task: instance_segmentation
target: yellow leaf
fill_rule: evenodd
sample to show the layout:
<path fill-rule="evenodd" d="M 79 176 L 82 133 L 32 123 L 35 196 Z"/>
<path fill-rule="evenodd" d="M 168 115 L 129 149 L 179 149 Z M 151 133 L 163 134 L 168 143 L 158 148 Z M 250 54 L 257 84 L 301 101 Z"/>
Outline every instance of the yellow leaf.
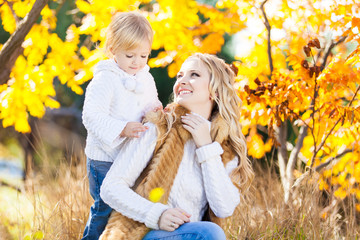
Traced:
<path fill-rule="evenodd" d="M 347 195 L 346 191 L 342 188 L 341 187 L 337 189 L 334 194 L 335 196 L 343 200 Z"/>
<path fill-rule="evenodd" d="M 15 31 L 16 27 L 16 21 L 9 6 L 8 7 L 8 3 L 5 3 L 0 6 L 0 10 L 1 18 L 4 30 L 10 33 L 11 34 Z"/>
<path fill-rule="evenodd" d="M 57 101 L 49 97 L 49 99 L 48 97 L 45 101 L 45 106 L 47 107 L 54 108 L 58 108 L 60 107 L 60 103 Z"/>
<path fill-rule="evenodd" d="M 255 158 L 262 158 L 265 154 L 264 142 L 263 141 L 259 134 L 255 133 L 254 135 L 249 136 L 247 140 L 248 152 L 249 155 Z"/>
<path fill-rule="evenodd" d="M 164 193 L 164 189 L 159 187 L 157 188 L 155 188 L 151 190 L 149 196 L 149 200 L 153 202 L 159 202 L 162 197 Z"/>
<path fill-rule="evenodd" d="M 28 123 L 27 117 L 25 118 L 20 118 L 16 120 L 15 125 L 15 130 L 22 133 L 26 133 L 31 131 L 30 125 Z"/>
<path fill-rule="evenodd" d="M 71 90 L 75 92 L 76 94 L 81 95 L 83 94 L 83 89 L 77 85 L 72 85 L 71 88 Z"/>

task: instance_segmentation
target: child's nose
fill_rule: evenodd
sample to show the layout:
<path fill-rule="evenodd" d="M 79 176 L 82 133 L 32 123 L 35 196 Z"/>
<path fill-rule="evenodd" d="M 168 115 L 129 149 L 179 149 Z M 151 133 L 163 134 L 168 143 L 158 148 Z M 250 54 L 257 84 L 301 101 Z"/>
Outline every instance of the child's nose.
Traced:
<path fill-rule="evenodd" d="M 133 60 L 135 61 L 132 63 L 136 64 L 140 64 L 142 59 L 141 60 L 141 56 L 137 56 L 136 58 L 135 56 Z"/>

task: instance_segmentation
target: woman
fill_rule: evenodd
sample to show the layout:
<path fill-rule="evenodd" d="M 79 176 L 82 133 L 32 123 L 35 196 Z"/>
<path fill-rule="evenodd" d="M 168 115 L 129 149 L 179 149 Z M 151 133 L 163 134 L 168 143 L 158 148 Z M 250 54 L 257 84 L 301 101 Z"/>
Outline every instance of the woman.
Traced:
<path fill-rule="evenodd" d="M 173 88 L 175 102 L 167 107 L 166 112 L 148 113 L 146 125 L 150 128 L 138 139 L 134 139 L 125 143 L 124 150 L 115 161 L 105 179 L 101 188 L 101 196 L 104 201 L 115 210 L 110 218 L 107 226 L 100 239 L 226 239 L 224 232 L 219 226 L 211 222 L 201 221 L 204 215 L 209 215 L 211 221 L 221 224 L 220 219 L 231 216 L 240 200 L 240 191 L 246 190 L 253 176 L 252 170 L 246 155 L 246 145 L 239 121 L 240 114 L 239 110 L 240 101 L 233 87 L 234 79 L 234 73 L 224 61 L 212 55 L 198 53 L 188 58 L 183 64 L 177 76 L 177 80 Z M 164 193 L 160 201 L 155 203 L 148 200 L 151 190 L 157 188 L 163 189 Z"/>

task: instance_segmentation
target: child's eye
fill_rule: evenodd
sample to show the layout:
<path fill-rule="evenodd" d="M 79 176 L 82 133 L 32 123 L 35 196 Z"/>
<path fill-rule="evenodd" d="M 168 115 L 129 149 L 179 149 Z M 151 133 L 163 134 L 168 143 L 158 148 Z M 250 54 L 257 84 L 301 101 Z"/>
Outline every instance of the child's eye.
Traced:
<path fill-rule="evenodd" d="M 128 55 L 126 54 L 127 59 L 128 58 L 132 58 L 134 56 L 132 55 Z"/>
<path fill-rule="evenodd" d="M 141 58 L 147 58 L 149 56 L 147 55 L 142 55 Z"/>

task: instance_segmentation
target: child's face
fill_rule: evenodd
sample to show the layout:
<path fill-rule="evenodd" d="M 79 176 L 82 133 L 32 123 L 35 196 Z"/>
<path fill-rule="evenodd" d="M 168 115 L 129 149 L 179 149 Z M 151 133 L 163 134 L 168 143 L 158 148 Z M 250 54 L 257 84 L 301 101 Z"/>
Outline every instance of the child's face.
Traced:
<path fill-rule="evenodd" d="M 150 54 L 151 48 L 149 41 L 145 40 L 143 40 L 139 45 L 139 46 L 133 49 L 127 50 L 120 49 L 113 53 L 117 64 L 121 69 L 129 74 L 134 75 L 142 69 L 143 69 L 147 62 L 149 54 Z"/>

